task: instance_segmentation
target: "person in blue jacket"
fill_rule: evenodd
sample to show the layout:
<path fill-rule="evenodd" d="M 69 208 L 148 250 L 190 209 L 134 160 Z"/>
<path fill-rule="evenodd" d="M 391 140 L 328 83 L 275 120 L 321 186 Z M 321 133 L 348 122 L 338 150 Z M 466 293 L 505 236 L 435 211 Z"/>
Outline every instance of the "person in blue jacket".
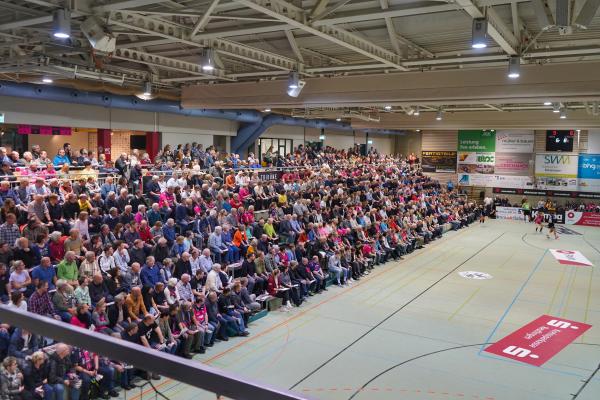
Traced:
<path fill-rule="evenodd" d="M 64 149 L 59 149 L 58 153 L 54 158 L 52 163 L 56 166 L 61 166 L 65 164 L 71 165 L 71 161 L 70 160 L 66 154 Z"/>

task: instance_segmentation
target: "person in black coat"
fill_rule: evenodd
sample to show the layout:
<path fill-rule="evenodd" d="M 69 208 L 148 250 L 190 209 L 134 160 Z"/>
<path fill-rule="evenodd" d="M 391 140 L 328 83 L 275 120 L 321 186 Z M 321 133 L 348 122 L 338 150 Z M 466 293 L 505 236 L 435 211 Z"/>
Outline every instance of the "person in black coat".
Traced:
<path fill-rule="evenodd" d="M 130 321 L 128 315 L 128 311 L 127 307 L 125 303 L 126 293 L 121 293 L 114 297 L 114 303 L 107 308 L 107 314 L 109 322 L 108 327 L 113 330 L 119 332 L 123 332 L 126 325 L 128 325 Z"/>

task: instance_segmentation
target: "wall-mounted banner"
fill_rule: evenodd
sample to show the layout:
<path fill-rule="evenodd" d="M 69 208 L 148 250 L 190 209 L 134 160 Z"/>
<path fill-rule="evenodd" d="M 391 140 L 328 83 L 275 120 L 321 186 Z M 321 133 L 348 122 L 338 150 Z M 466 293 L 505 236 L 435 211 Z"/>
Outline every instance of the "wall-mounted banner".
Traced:
<path fill-rule="evenodd" d="M 570 265 L 577 266 L 594 266 L 581 252 L 573 250 L 568 250 L 550 249 L 551 253 L 560 264 Z"/>
<path fill-rule="evenodd" d="M 530 154 L 534 152 L 534 131 L 516 131 L 500 130 L 496 132 L 496 139 L 495 150 L 496 152 L 515 153 L 528 153 Z"/>
<path fill-rule="evenodd" d="M 569 211 L 565 211 L 565 223 L 569 225 L 574 225 L 591 226 L 600 227 L 600 213 L 587 212 Z"/>
<path fill-rule="evenodd" d="M 540 153 L 536 154 L 535 169 L 536 184 L 539 189 L 560 190 L 564 190 L 569 191 L 578 189 L 577 173 L 578 169 L 578 155 L 571 154 L 551 153 Z"/>
<path fill-rule="evenodd" d="M 17 134 L 28 135 L 71 135 L 72 131 L 70 127 L 56 127 L 48 126 L 26 125 L 18 125 L 17 130 Z"/>
<path fill-rule="evenodd" d="M 537 189 L 530 188 L 524 189 L 520 188 L 498 187 L 493 187 L 493 193 L 500 194 L 510 194 L 530 196 L 557 197 L 570 198 L 593 199 L 600 200 L 600 192 L 593 193 L 591 192 L 579 192 L 575 191 L 571 192 L 567 191 L 557 191 Z"/>
<path fill-rule="evenodd" d="M 592 327 L 591 325 L 548 315 L 543 315 L 522 327 L 488 347 L 483 351 L 513 360 L 536 366 L 541 366 L 561 351 L 567 346 Z"/>
<path fill-rule="evenodd" d="M 600 130 L 588 130 L 588 144 L 587 149 L 588 153 L 591 153 L 596 154 L 600 153 Z"/>
<path fill-rule="evenodd" d="M 453 151 L 421 151 L 421 165 L 424 172 L 452 173 L 456 173 L 457 152 Z"/>
<path fill-rule="evenodd" d="M 533 188 L 533 181 L 531 177 L 527 176 L 512 176 L 500 175 L 470 174 L 458 174 L 458 184 L 464 186 L 473 186 L 496 187 L 520 189 L 527 188 Z"/>
<path fill-rule="evenodd" d="M 495 174 L 502 175 L 530 176 L 533 175 L 533 162 L 532 153 L 527 154 L 525 153 L 501 153 L 495 152 L 495 165 L 494 170 Z"/>
<path fill-rule="evenodd" d="M 579 189 L 583 191 L 600 192 L 600 154 L 579 154 L 578 167 L 578 179 Z"/>
<path fill-rule="evenodd" d="M 496 209 L 496 218 L 499 219 L 511 220 L 524 221 L 525 219 L 522 208 L 518 207 L 500 207 L 499 205 Z"/>
<path fill-rule="evenodd" d="M 462 173 L 477 174 L 494 174 L 495 153 L 491 152 L 459 152 L 457 156 L 458 172 Z"/>
<path fill-rule="evenodd" d="M 495 152 L 496 138 L 496 133 L 492 130 L 482 131 L 484 130 L 458 130 L 458 151 L 469 152 Z"/>

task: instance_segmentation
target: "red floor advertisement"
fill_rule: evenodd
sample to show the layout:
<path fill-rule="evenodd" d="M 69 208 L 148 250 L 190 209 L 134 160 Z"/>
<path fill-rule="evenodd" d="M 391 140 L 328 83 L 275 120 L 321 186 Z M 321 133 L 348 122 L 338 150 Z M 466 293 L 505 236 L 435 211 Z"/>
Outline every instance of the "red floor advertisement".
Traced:
<path fill-rule="evenodd" d="M 590 325 L 547 315 L 543 315 L 485 349 L 485 352 L 491 353 L 496 355 L 536 366 L 541 366 L 562 350 L 573 341 L 593 326 Z"/>
<path fill-rule="evenodd" d="M 575 266 L 594 266 L 581 252 L 573 250 L 550 249 L 551 253 L 560 264 L 570 265 Z"/>

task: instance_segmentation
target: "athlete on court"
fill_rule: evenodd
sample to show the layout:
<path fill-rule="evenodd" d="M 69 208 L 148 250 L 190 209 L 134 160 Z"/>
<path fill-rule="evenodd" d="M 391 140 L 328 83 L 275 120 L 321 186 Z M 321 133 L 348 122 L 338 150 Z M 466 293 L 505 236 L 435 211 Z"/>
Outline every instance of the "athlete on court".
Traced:
<path fill-rule="evenodd" d="M 559 238 L 555 227 L 556 216 L 554 212 L 552 212 L 549 217 L 548 220 L 548 224 L 547 226 L 550 232 L 546 235 L 549 240 L 550 238 L 550 234 L 554 234 L 555 241 Z"/>
<path fill-rule="evenodd" d="M 543 227 L 544 215 L 542 211 L 538 211 L 538 213 L 536 214 L 534 222 L 535 222 L 536 226 L 536 231 L 537 233 L 539 228 L 539 232 L 542 233 Z"/>

